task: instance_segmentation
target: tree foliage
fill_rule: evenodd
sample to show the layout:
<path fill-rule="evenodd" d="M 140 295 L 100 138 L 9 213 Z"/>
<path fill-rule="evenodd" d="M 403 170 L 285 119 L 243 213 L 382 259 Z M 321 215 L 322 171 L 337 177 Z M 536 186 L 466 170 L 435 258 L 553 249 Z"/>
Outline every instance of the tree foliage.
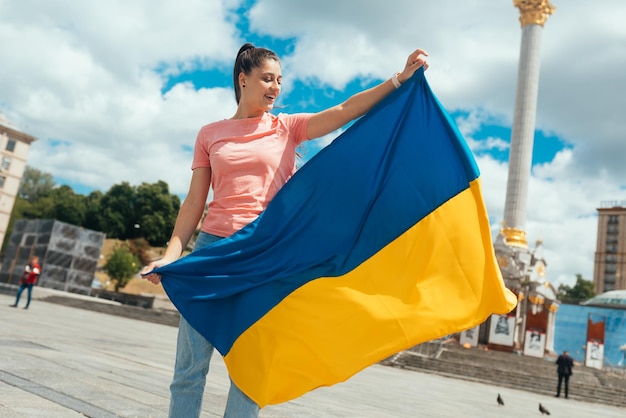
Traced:
<path fill-rule="evenodd" d="M 99 231 L 103 230 L 102 229 L 100 221 L 101 205 L 101 201 L 104 194 L 100 191 L 94 191 L 85 197 L 85 217 L 83 226 L 88 229 Z"/>
<path fill-rule="evenodd" d="M 558 288 L 558 298 L 565 303 L 571 303 L 573 304 L 582 302 L 596 296 L 593 281 L 587 280 L 584 279 L 581 274 L 576 274 L 576 282 L 573 287 L 567 286 L 569 285 L 560 284 Z"/>
<path fill-rule="evenodd" d="M 63 185 L 52 190 L 50 195 L 52 199 L 52 215 L 47 217 L 75 225 L 83 226 L 85 221 L 86 205 L 85 196 L 74 193 L 73 189 L 67 185 Z"/>
<path fill-rule="evenodd" d="M 95 191 L 86 196 L 76 192 L 68 185 L 56 186 L 51 174 L 27 166 L 25 170 L 11 218 L 11 222 L 7 235 L 9 237 L 14 219 L 53 219 L 105 233 L 107 237 L 123 240 L 143 238 L 152 246 L 162 246 L 166 244 L 173 228 L 180 205 L 179 197 L 170 193 L 168 184 L 162 180 L 152 184 L 144 183 L 135 187 L 126 182 L 113 185 L 106 193 Z"/>
<path fill-rule="evenodd" d="M 159 181 L 153 184 L 144 183 L 137 187 L 135 204 L 136 224 L 139 227 L 141 236 L 147 240 L 150 244 L 164 245 L 168 240 L 174 225 L 180 206 L 180 199 L 169 192 L 169 186 L 164 181 Z"/>
<path fill-rule="evenodd" d="M 168 185 L 161 180 L 153 184 L 143 183 L 139 186 L 133 187 L 126 182 L 112 186 L 110 190 L 100 198 L 100 215 L 98 220 L 101 230 L 106 233 L 108 237 L 123 239 L 145 238 L 152 245 L 161 246 L 166 243 L 173 228 L 180 205 L 180 199 L 175 195 L 170 194 Z"/>
<path fill-rule="evenodd" d="M 133 224 L 135 223 L 134 218 L 135 217 L 134 208 L 135 192 L 133 187 L 127 181 L 120 184 L 114 185 L 104 194 L 100 200 L 100 206 L 101 210 L 99 222 L 102 230 L 108 237 L 122 239 L 128 238 Z"/>
<path fill-rule="evenodd" d="M 108 274 L 111 279 L 115 280 L 115 291 L 118 292 L 121 288 L 125 287 L 133 276 L 138 273 L 141 267 L 141 261 L 130 250 L 127 244 L 122 244 L 116 246 L 110 254 L 103 268 L 104 272 Z"/>
<path fill-rule="evenodd" d="M 18 196 L 32 203 L 50 194 L 55 186 L 52 174 L 43 172 L 37 169 L 27 165 L 22 176 L 18 192 Z"/>

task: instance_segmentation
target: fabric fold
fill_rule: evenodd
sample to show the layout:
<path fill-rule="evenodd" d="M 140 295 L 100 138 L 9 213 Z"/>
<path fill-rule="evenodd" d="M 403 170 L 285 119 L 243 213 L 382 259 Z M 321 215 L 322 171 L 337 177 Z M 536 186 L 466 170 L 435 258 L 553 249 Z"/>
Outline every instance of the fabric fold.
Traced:
<path fill-rule="evenodd" d="M 493 313 L 507 313 L 515 307 L 516 297 L 505 287 L 495 259 L 488 219 L 480 187 L 479 171 L 471 153 L 456 126 L 432 92 L 421 70 L 304 165 L 285 185 L 256 220 L 233 235 L 156 270 L 161 276 L 166 292 L 185 319 L 222 353 L 234 383 L 260 406 L 287 401 L 318 387 L 341 382 L 368 366 L 415 344 L 473 327 Z"/>

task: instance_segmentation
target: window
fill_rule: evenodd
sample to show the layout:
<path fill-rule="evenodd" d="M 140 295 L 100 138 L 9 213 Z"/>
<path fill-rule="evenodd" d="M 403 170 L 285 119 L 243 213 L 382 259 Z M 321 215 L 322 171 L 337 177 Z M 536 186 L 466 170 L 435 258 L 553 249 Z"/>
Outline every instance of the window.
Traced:
<path fill-rule="evenodd" d="M 12 160 L 8 157 L 3 157 L 1 165 L 1 169 L 4 170 L 9 170 Z"/>
<path fill-rule="evenodd" d="M 617 224 L 618 222 L 618 215 L 609 215 L 608 223 L 611 224 Z"/>
<path fill-rule="evenodd" d="M 604 281 L 605 285 L 608 284 L 612 284 L 614 285 L 616 281 L 616 274 L 612 273 L 607 273 L 606 275 L 605 273 Z"/>
<path fill-rule="evenodd" d="M 16 145 L 16 141 L 12 139 L 9 139 L 6 146 L 6 150 L 10 152 L 14 152 Z"/>
<path fill-rule="evenodd" d="M 618 225 L 614 224 L 612 224 L 608 226 L 607 230 L 607 234 L 618 234 L 619 230 Z"/>
<path fill-rule="evenodd" d="M 7 177 L 1 176 L 0 177 L 0 188 L 3 188 L 5 184 L 6 178 Z"/>
<path fill-rule="evenodd" d="M 606 263 L 616 263 L 617 261 L 617 256 L 613 254 L 607 254 L 606 257 Z"/>

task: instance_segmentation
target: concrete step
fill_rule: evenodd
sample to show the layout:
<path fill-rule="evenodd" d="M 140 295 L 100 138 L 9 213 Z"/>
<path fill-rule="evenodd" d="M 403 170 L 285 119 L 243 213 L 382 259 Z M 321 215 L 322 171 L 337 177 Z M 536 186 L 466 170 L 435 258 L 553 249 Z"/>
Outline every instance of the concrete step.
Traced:
<path fill-rule="evenodd" d="M 432 354 L 433 350 L 418 347 L 397 354 L 382 363 L 390 366 L 433 373 L 441 375 L 527 391 L 547 395 L 555 395 L 557 381 L 555 362 L 508 353 L 459 348 L 451 346 L 441 349 Z M 570 398 L 579 400 L 626 408 L 626 379 L 598 370 L 578 365 L 570 382 Z M 422 352 L 428 352 L 428 356 L 423 355 Z"/>

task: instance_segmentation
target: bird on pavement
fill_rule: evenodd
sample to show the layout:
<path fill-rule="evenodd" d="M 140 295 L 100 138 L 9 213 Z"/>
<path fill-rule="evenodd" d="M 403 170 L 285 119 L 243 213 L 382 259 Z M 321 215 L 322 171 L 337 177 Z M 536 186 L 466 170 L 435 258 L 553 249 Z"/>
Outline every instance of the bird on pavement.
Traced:
<path fill-rule="evenodd" d="M 539 404 L 539 410 L 542 414 L 550 415 L 550 414 L 549 410 L 544 407 L 540 402 Z"/>
<path fill-rule="evenodd" d="M 505 405 L 503 400 L 500 394 L 498 394 L 497 399 L 498 404 L 502 406 L 504 406 Z"/>

